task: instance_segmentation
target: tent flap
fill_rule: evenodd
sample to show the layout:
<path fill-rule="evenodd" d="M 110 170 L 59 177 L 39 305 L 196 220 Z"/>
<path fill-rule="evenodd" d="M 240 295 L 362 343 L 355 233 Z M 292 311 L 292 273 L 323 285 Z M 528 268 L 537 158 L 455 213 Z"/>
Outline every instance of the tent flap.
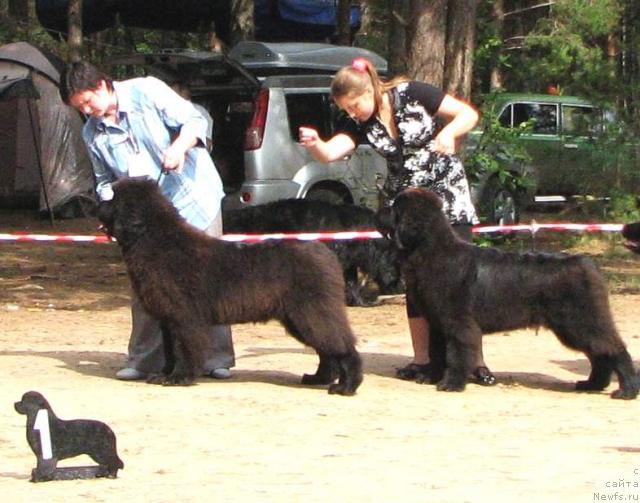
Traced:
<path fill-rule="evenodd" d="M 0 100 L 8 100 L 21 97 L 25 98 L 38 99 L 40 96 L 31 79 L 32 78 L 16 78 L 14 79 L 8 79 L 0 81 Z"/>
<path fill-rule="evenodd" d="M 20 201 L 40 201 L 39 210 L 57 211 L 73 199 L 94 200 L 93 187 L 93 173 L 87 150 L 82 140 L 81 133 L 83 122 L 80 115 L 61 101 L 57 84 L 58 74 L 52 70 L 53 64 L 46 55 L 30 44 L 20 42 L 0 46 L 0 103 L 3 111 L 2 136 L 0 143 L 0 159 L 4 159 L 0 171 L 3 179 L 0 185 L 0 205 L 6 206 L 21 205 Z"/>

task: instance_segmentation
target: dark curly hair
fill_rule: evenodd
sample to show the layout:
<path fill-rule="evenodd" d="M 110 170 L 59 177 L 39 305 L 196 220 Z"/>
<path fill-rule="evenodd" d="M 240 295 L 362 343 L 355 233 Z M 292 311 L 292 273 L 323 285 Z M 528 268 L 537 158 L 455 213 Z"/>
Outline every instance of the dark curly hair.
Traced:
<path fill-rule="evenodd" d="M 70 104 L 70 100 L 73 95 L 79 92 L 97 89 L 100 85 L 101 81 L 105 81 L 109 89 L 113 89 L 112 79 L 106 74 L 90 63 L 83 61 L 69 63 L 61 74 L 59 88 L 61 98 L 64 103 Z"/>

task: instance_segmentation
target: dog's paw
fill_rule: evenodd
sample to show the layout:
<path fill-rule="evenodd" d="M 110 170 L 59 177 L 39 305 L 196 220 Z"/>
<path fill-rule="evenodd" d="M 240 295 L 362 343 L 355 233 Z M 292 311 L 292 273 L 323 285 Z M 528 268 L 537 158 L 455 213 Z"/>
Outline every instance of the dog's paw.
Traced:
<path fill-rule="evenodd" d="M 337 383 L 329 386 L 328 391 L 329 394 L 336 394 L 344 396 L 352 396 L 356 393 L 355 389 L 350 389 L 342 383 Z"/>
<path fill-rule="evenodd" d="M 577 381 L 574 388 L 578 391 L 595 391 L 593 392 L 603 391 L 609 384 L 608 382 L 604 383 L 605 382 L 599 383 L 589 380 L 583 380 L 581 381 Z"/>
<path fill-rule="evenodd" d="M 175 375 L 173 374 L 168 376 L 162 384 L 166 386 L 188 386 L 194 384 L 195 380 L 193 376 L 183 375 Z"/>
<path fill-rule="evenodd" d="M 336 374 L 335 376 L 331 375 L 306 374 L 305 374 L 301 378 L 301 383 L 307 385 L 324 385 L 333 383 L 337 379 L 338 375 Z"/>
<path fill-rule="evenodd" d="M 637 398 L 639 390 L 634 388 L 626 389 L 621 388 L 611 393 L 611 398 L 615 399 L 630 400 Z"/>
<path fill-rule="evenodd" d="M 187 386 L 193 384 L 195 380 L 194 377 L 186 375 L 173 373 L 169 375 L 161 374 L 155 374 L 148 377 L 147 383 L 152 384 L 168 386 Z"/>
<path fill-rule="evenodd" d="M 167 377 L 165 374 L 149 374 L 146 380 L 147 384 L 155 384 L 159 385 L 163 384 Z"/>
<path fill-rule="evenodd" d="M 437 384 L 437 391 L 456 392 L 461 392 L 465 390 L 466 384 L 466 380 L 453 377 L 447 375 L 444 379 Z"/>

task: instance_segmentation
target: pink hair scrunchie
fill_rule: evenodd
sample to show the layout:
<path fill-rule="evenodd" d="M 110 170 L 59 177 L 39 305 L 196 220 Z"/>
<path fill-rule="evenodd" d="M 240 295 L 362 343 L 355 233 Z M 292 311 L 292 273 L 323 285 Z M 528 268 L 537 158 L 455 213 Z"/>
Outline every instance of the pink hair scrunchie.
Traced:
<path fill-rule="evenodd" d="M 368 64 L 366 59 L 359 57 L 360 58 L 355 58 L 352 62 L 352 68 L 360 72 L 367 72 L 368 68 Z"/>

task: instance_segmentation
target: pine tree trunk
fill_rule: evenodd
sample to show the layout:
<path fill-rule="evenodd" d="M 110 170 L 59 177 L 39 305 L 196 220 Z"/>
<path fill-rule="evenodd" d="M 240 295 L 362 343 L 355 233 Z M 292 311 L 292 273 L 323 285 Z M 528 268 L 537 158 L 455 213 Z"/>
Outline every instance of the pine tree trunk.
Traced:
<path fill-rule="evenodd" d="M 232 46 L 242 40 L 253 40 L 255 31 L 254 16 L 254 9 L 253 0 L 231 0 L 230 31 L 230 45 Z"/>
<path fill-rule="evenodd" d="M 496 25 L 496 32 L 502 39 L 504 20 L 504 0 L 494 0 L 494 3 L 492 11 L 492 16 Z M 498 90 L 503 88 L 504 82 L 502 71 L 497 61 L 495 61 L 491 68 L 490 79 L 490 91 Z"/>
<path fill-rule="evenodd" d="M 450 94 L 468 99 L 471 93 L 473 62 L 473 53 L 475 49 L 475 27 L 477 7 L 477 0 L 450 0 L 447 12 L 447 34 L 443 86 L 444 90 Z"/>
<path fill-rule="evenodd" d="M 8 17 L 6 18 L 2 17 L 3 28 L 7 31 L 8 40 L 24 38 L 25 34 L 29 35 L 28 23 L 29 13 L 29 5 L 28 0 L 8 0 Z"/>
<path fill-rule="evenodd" d="M 68 7 L 68 34 L 69 56 L 70 61 L 79 61 L 82 57 L 82 39 L 83 35 L 82 22 L 82 0 L 69 0 Z"/>
<path fill-rule="evenodd" d="M 389 0 L 389 10 L 388 55 L 388 70 L 390 75 L 407 74 L 407 54 L 406 33 L 408 25 L 409 13 L 409 0 Z"/>
<path fill-rule="evenodd" d="M 336 23 L 336 43 L 339 45 L 351 45 L 350 15 L 351 9 L 351 0 L 337 0 Z"/>
<path fill-rule="evenodd" d="M 410 18 L 406 36 L 408 63 L 408 74 L 414 79 L 424 81 L 442 89 L 444 78 L 445 50 L 446 37 L 448 0 L 410 0 Z"/>

